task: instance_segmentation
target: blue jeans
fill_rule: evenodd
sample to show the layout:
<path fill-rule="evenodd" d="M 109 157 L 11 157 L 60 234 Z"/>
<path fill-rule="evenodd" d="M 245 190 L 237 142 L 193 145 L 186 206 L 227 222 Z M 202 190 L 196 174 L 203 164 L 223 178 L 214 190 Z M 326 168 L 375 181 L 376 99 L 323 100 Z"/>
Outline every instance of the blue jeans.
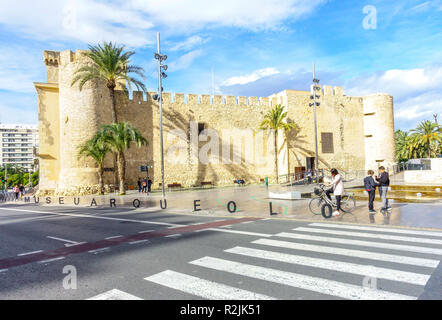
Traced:
<path fill-rule="evenodd" d="M 378 188 L 380 189 L 379 190 L 380 196 L 382 200 L 382 209 L 386 209 L 390 207 L 389 206 L 387 196 L 388 188 L 390 188 L 386 186 L 382 186 Z"/>

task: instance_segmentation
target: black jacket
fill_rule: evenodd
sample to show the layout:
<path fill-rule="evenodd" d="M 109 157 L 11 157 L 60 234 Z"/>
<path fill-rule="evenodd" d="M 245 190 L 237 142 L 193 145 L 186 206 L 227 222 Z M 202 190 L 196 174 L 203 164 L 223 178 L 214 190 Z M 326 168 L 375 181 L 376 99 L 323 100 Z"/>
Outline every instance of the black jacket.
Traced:
<path fill-rule="evenodd" d="M 366 176 L 368 177 L 364 178 L 364 186 L 367 191 L 375 190 L 378 185 L 375 181 L 373 177 L 371 176 Z"/>
<path fill-rule="evenodd" d="M 377 180 L 379 184 L 380 187 L 384 186 L 388 187 L 390 185 L 390 181 L 388 172 L 384 172 L 379 176 Z"/>

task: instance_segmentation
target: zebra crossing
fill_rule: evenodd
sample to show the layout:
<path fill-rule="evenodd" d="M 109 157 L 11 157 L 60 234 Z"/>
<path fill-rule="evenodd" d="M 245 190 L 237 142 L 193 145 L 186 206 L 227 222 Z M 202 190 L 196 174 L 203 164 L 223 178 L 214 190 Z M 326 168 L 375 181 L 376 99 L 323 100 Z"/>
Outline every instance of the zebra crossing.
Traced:
<path fill-rule="evenodd" d="M 442 232 L 324 223 L 312 223 L 306 226 L 275 234 L 269 237 L 261 237 L 245 246 L 237 246 L 190 261 L 187 265 L 202 271 L 198 276 L 190 275 L 188 270 L 168 270 L 143 278 L 147 283 L 156 285 L 163 289 L 181 293 L 185 299 L 198 298 L 224 300 L 262 300 L 307 298 L 315 294 L 327 299 L 380 300 L 413 300 L 418 298 L 442 258 Z M 114 289 L 90 299 L 140 299 L 127 293 Z M 381 287 L 366 285 L 375 282 L 381 282 Z M 279 285 L 280 290 L 266 290 Z M 259 285 L 251 286 L 252 281 L 256 281 Z M 244 281 L 237 281 L 238 277 Z"/>

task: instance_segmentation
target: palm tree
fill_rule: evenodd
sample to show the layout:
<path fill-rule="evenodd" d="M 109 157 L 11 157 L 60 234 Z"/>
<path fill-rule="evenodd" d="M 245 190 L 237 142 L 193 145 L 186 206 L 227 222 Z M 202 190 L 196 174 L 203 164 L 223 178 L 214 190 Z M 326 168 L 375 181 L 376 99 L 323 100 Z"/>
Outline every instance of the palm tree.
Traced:
<path fill-rule="evenodd" d="M 125 195 L 125 180 L 126 162 L 124 154 L 124 151 L 130 148 L 132 141 L 139 147 L 148 144 L 147 140 L 142 136 L 138 129 L 134 127 L 130 124 L 125 122 L 120 123 L 115 123 L 108 125 L 103 125 L 99 134 L 101 135 L 99 142 L 104 145 L 117 156 L 117 164 L 120 194 Z"/>
<path fill-rule="evenodd" d="M 80 146 L 78 156 L 81 157 L 88 157 L 93 159 L 98 166 L 99 182 L 99 193 L 103 195 L 103 183 L 104 165 L 104 161 L 106 156 L 109 151 L 109 149 L 107 145 L 101 142 L 102 138 L 101 132 L 98 132 L 93 138 L 87 141 L 82 145 Z"/>
<path fill-rule="evenodd" d="M 264 118 L 259 127 L 260 130 L 269 130 L 269 129 L 274 131 L 274 137 L 275 159 L 275 172 L 276 182 L 278 182 L 278 154 L 277 145 L 278 131 L 283 130 L 286 135 L 290 130 L 298 128 L 297 124 L 285 122 L 287 116 L 287 112 L 284 112 L 284 107 L 278 104 L 265 115 Z"/>
<path fill-rule="evenodd" d="M 146 92 L 146 87 L 141 81 L 129 75 L 131 73 L 139 76 L 145 81 L 144 69 L 138 66 L 132 65 L 130 58 L 136 53 L 133 51 L 128 51 L 124 52 L 125 46 L 118 46 L 110 42 L 108 43 L 104 42 L 103 45 L 99 44 L 95 46 L 89 45 L 89 52 L 82 53 L 93 61 L 92 65 L 83 66 L 75 71 L 71 86 L 79 82 L 79 89 L 82 90 L 85 84 L 91 81 L 103 80 L 108 88 L 112 103 L 112 122 L 116 124 L 117 120 L 115 90 L 118 84 L 126 83 L 131 91 L 133 84 L 139 90 Z M 125 84 L 122 89 L 127 93 L 128 91 Z"/>
<path fill-rule="evenodd" d="M 437 156 L 437 152 L 439 148 L 438 146 L 442 141 L 442 130 L 440 126 L 436 123 L 427 120 L 422 122 L 418 125 L 416 129 L 411 130 L 412 134 L 411 137 L 413 144 L 417 147 L 421 146 L 425 149 L 429 158 L 433 156 Z M 433 146 L 437 146 L 437 149 L 433 151 Z"/>
<path fill-rule="evenodd" d="M 411 158 L 409 149 L 410 139 L 409 133 L 407 131 L 397 130 L 395 133 L 396 155 L 396 160 L 399 162 L 403 162 L 408 160 Z"/>

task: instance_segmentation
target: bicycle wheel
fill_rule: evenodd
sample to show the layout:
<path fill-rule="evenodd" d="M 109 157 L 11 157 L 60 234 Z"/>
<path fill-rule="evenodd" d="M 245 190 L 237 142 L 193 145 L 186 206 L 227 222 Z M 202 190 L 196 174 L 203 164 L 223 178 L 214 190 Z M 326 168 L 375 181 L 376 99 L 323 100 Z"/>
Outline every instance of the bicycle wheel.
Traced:
<path fill-rule="evenodd" d="M 312 213 L 316 215 L 320 215 L 321 213 L 321 208 L 324 201 L 322 198 L 314 198 L 310 200 L 309 204 L 309 208 Z"/>
<path fill-rule="evenodd" d="M 321 213 L 324 218 L 327 219 L 331 218 L 333 213 L 333 209 L 331 205 L 327 203 L 324 203 L 321 208 Z"/>
<path fill-rule="evenodd" d="M 355 208 L 356 206 L 356 202 L 353 196 L 349 195 L 344 195 L 341 202 L 341 208 L 344 212 L 348 213 L 352 212 Z"/>

